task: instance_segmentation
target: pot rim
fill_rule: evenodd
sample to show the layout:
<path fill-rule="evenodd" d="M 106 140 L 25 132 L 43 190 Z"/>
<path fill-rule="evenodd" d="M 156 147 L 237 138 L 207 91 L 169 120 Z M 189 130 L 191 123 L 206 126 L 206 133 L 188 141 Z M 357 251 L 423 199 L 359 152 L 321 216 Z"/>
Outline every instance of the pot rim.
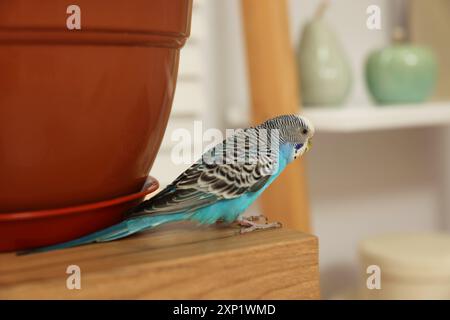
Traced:
<path fill-rule="evenodd" d="M 5 29 L 0 27 L 0 44 L 18 44 L 41 45 L 125 45 L 155 47 L 161 47 L 178 49 L 183 47 L 188 37 L 188 33 L 180 32 L 148 31 L 125 31 L 95 30 L 70 32 L 47 29 Z"/>
<path fill-rule="evenodd" d="M 159 183 L 153 176 L 148 176 L 147 180 L 142 191 L 135 193 L 111 199 L 92 203 L 75 206 L 60 208 L 45 210 L 46 209 L 41 210 L 7 213 L 0 213 L 0 222 L 14 222 L 18 220 L 30 220 L 39 219 L 58 216 L 67 215 L 89 211 L 94 211 L 102 208 L 109 207 L 141 198 L 155 191 L 159 188 Z"/>

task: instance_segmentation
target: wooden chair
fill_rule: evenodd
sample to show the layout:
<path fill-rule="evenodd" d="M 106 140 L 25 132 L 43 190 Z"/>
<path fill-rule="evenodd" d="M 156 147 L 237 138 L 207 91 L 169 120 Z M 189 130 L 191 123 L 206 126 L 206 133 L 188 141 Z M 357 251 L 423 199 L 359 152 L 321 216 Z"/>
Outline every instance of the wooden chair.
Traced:
<path fill-rule="evenodd" d="M 247 52 L 247 56 L 252 102 L 252 119 L 254 123 L 259 123 L 278 114 L 300 113 L 300 101 L 299 96 L 297 70 L 289 34 L 286 0 L 241 0 Z M 309 217 L 304 165 L 298 159 L 286 169 L 282 174 L 267 190 L 262 196 L 262 207 L 264 212 L 270 219 L 282 222 L 284 226 L 306 232 L 310 232 L 310 221 Z"/>

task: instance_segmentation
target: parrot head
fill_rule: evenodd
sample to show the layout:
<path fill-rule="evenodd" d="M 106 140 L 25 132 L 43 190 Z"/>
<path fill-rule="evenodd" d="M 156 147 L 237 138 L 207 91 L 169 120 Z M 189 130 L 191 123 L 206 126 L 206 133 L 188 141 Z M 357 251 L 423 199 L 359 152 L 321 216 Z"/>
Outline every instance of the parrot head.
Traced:
<path fill-rule="evenodd" d="M 291 160 L 293 160 L 307 152 L 311 147 L 311 140 L 315 131 L 314 127 L 308 119 L 299 115 L 282 115 L 266 121 L 259 127 L 278 130 L 281 143 L 290 146 L 292 149 Z"/>

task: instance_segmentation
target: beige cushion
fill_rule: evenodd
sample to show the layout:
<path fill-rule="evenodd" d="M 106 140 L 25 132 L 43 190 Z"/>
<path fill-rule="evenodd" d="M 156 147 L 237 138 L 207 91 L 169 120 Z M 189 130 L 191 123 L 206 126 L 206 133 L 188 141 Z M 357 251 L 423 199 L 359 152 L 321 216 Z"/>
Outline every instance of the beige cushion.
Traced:
<path fill-rule="evenodd" d="M 444 299 L 450 299 L 450 235 L 446 234 L 430 233 L 397 233 L 373 237 L 363 240 L 360 244 L 360 254 L 364 287 L 361 291 L 363 298 L 404 299 L 425 299 L 429 298 Z M 365 285 L 368 275 L 365 269 L 370 265 L 378 265 L 381 270 L 381 290 L 368 290 Z"/>

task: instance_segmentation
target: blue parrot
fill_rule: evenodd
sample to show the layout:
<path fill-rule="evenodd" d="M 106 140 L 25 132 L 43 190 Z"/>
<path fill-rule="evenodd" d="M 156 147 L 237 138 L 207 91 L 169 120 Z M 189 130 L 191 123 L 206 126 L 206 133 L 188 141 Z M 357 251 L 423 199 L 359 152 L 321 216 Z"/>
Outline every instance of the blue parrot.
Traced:
<path fill-rule="evenodd" d="M 241 234 L 259 229 L 273 228 L 281 226 L 278 222 L 268 223 L 256 223 L 252 217 L 247 218 L 242 214 L 280 174 L 290 162 L 302 155 L 310 148 L 311 139 L 314 134 L 314 127 L 307 119 L 298 115 L 281 115 L 254 127 L 239 130 L 233 135 L 206 152 L 203 156 L 178 177 L 169 185 L 155 196 L 145 201 L 129 212 L 125 220 L 115 225 L 71 241 L 31 250 L 31 252 L 40 252 L 66 248 L 97 242 L 105 242 L 123 238 L 138 232 L 171 222 L 186 220 L 195 221 L 201 224 L 213 224 L 220 220 L 229 223 L 236 221 L 241 225 Z"/>

